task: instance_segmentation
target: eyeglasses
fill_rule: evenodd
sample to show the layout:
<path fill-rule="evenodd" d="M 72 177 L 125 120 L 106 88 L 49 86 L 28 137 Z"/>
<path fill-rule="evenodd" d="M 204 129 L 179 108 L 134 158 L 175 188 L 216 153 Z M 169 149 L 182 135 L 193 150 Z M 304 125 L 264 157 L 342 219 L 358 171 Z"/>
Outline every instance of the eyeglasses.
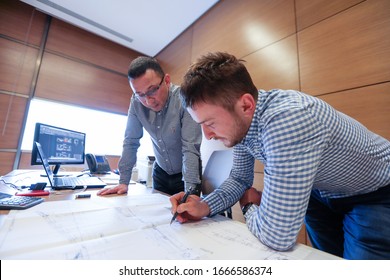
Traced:
<path fill-rule="evenodd" d="M 144 93 L 138 93 L 136 92 L 134 93 L 137 98 L 140 99 L 146 99 L 146 97 L 153 97 L 157 92 L 160 88 L 163 82 L 164 78 L 164 76 L 163 76 L 159 84 L 155 87 L 151 89 Z"/>

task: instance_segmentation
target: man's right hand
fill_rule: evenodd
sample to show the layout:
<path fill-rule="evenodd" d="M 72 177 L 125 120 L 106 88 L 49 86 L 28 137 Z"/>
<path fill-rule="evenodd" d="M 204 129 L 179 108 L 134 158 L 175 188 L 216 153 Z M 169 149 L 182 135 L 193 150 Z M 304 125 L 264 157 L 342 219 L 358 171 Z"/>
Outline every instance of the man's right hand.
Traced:
<path fill-rule="evenodd" d="M 107 187 L 99 191 L 98 191 L 97 195 L 103 195 L 114 194 L 118 194 L 118 195 L 127 193 L 128 189 L 128 185 L 124 184 L 120 184 L 113 187 Z"/>
<path fill-rule="evenodd" d="M 199 220 L 204 217 L 208 216 L 210 212 L 210 209 L 206 202 L 202 201 L 200 197 L 196 195 L 189 195 L 185 203 L 180 203 L 182 200 L 185 194 L 184 192 L 180 192 L 170 197 L 170 201 L 172 205 L 172 210 L 171 208 L 172 214 L 178 211 L 177 222 L 184 223 L 188 221 L 195 221 Z"/>

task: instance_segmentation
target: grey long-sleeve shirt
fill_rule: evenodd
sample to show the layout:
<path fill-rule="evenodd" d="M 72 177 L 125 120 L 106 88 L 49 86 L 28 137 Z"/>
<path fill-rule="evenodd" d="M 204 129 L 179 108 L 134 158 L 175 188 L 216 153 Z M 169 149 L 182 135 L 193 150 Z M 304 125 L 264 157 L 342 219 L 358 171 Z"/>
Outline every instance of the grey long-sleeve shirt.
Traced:
<path fill-rule="evenodd" d="M 182 107 L 181 101 L 179 95 L 180 87 L 171 84 L 169 91 L 169 96 L 166 104 L 162 110 L 158 112 L 149 109 L 142 105 L 134 95 L 131 100 L 123 145 L 122 155 L 118 165 L 120 173 L 120 183 L 124 184 L 128 184 L 131 178 L 132 170 L 137 160 L 137 151 L 140 145 L 140 140 L 143 136 L 143 127 L 150 134 L 157 163 L 163 170 L 169 174 L 176 174 L 182 172 L 186 188 L 200 184 L 200 147 L 202 138 L 202 134 L 200 125 L 193 121 L 186 109 Z"/>

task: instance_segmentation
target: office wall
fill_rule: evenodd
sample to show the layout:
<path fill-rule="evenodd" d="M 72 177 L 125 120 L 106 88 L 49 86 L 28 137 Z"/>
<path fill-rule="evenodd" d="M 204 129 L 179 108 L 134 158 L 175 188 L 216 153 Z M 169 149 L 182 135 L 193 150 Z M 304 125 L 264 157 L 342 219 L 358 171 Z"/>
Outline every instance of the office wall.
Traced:
<path fill-rule="evenodd" d="M 23 126 L 29 102 L 33 97 L 37 97 L 100 110 L 126 115 L 131 94 L 127 79 L 127 70 L 129 62 L 140 54 L 119 45 L 44 14 L 23 2 L 11 0 L 1 0 L 0 5 L 0 175 L 12 171 L 15 160 L 19 155 L 17 151 L 23 130 Z M 21 153 L 19 168 L 29 167 L 30 153 Z M 117 159 L 113 158 L 113 162 L 115 167 Z"/>
<path fill-rule="evenodd" d="M 171 74 L 173 82 L 179 83 L 189 64 L 202 54 L 214 51 L 225 51 L 245 60 L 248 68 L 257 87 L 267 90 L 274 88 L 297 89 L 325 100 L 339 110 L 357 119 L 374 132 L 390 140 L 390 0 L 342 0 L 245 0 L 241 1 L 229 0 L 222 0 L 166 48 L 156 56 L 162 63 L 166 71 Z M 203 162 L 207 162 L 208 158 L 212 151 L 225 148 L 218 142 L 204 139 L 202 147 Z M 263 187 L 263 165 L 256 161 L 255 186 L 260 189 Z M 235 206 L 233 216 L 242 220 L 240 211 Z M 306 242 L 303 230 L 299 242 Z"/>

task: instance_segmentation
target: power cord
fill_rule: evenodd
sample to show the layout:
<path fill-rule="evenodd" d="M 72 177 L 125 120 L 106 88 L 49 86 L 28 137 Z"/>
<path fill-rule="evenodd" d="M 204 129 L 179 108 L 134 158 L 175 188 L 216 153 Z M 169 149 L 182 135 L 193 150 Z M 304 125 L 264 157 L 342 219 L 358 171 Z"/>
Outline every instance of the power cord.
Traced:
<path fill-rule="evenodd" d="M 14 189 L 19 191 L 23 189 L 23 188 L 16 185 L 12 183 L 8 182 L 7 183 L 4 179 L 0 178 L 0 181 L 6 185 L 12 187 Z"/>

